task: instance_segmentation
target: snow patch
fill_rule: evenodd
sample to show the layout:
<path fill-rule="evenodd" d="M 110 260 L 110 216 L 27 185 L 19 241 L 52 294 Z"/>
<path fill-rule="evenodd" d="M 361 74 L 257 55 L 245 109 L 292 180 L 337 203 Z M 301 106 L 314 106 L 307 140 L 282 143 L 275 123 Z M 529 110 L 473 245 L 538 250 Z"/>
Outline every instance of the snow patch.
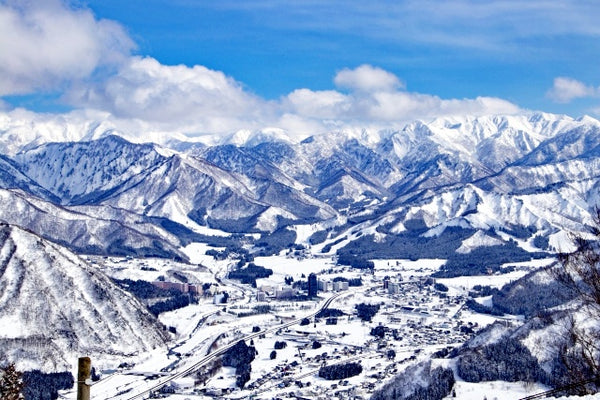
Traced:
<path fill-rule="evenodd" d="M 504 243 L 501 239 L 492 237 L 488 235 L 481 231 L 478 231 L 473 235 L 463 241 L 461 245 L 456 251 L 458 253 L 465 254 L 469 253 L 477 248 L 482 247 L 488 247 L 492 246 L 501 245 Z"/>

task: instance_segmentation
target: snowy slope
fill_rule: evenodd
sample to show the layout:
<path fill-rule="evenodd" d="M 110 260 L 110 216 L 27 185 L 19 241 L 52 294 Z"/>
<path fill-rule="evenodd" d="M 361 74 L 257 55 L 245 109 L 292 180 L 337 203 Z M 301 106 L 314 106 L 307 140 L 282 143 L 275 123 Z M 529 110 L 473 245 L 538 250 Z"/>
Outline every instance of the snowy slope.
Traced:
<path fill-rule="evenodd" d="M 0 331 L 0 348 L 7 359 L 16 363 L 19 369 L 40 368 L 46 371 L 67 371 L 80 354 L 106 358 L 115 355 L 133 355 L 164 345 L 165 341 L 161 327 L 139 302 L 116 286 L 103 274 L 66 249 L 12 225 L 0 224 L 0 326 L 7 328 Z"/>
<path fill-rule="evenodd" d="M 222 221 L 232 221 L 234 230 L 253 229 L 261 213 L 272 207 L 282 210 L 280 217 L 293 220 L 329 219 L 337 213 L 329 206 L 304 193 L 302 185 L 273 168 L 255 162 L 253 174 L 246 168 L 239 171 L 234 167 L 227 171 L 204 159 L 193 155 L 184 155 L 158 148 L 150 144 L 134 144 L 115 136 L 109 136 L 98 140 L 86 142 L 50 143 L 18 154 L 15 158 L 25 174 L 59 198 L 64 205 L 93 204 L 105 204 L 149 216 L 167 218 L 192 228 L 197 224 L 204 225 L 212 222 L 217 227 L 232 225 Z M 234 162 L 233 152 L 227 156 L 221 154 L 221 158 Z"/>
<path fill-rule="evenodd" d="M 27 176 L 20 170 L 18 165 L 13 161 L 4 156 L 0 155 L 0 188 L 5 189 L 20 189 L 33 195 L 38 197 L 55 201 L 59 201 L 59 199 L 48 191 L 43 188 L 33 180 Z"/>
<path fill-rule="evenodd" d="M 125 182 L 152 169 L 165 162 L 165 158 L 155 151 L 153 145 L 134 145 L 117 136 L 108 136 L 98 140 L 82 142 L 53 143 L 40 146 L 34 149 L 16 154 L 15 159 L 25 174 L 59 198 L 65 204 L 78 204 L 93 203 L 117 188 Z"/>
<path fill-rule="evenodd" d="M 18 191 L 0 189 L 0 221 L 18 225 L 54 242 L 61 243 L 78 252 L 86 254 L 113 254 L 147 256 L 166 256 L 172 258 L 186 258 L 178 249 L 182 244 L 179 239 L 145 217 L 125 211 L 104 206 L 85 206 L 65 208 Z"/>
<path fill-rule="evenodd" d="M 201 225 L 232 232 L 273 231 L 283 226 L 319 222 L 335 225 L 350 218 L 370 230 L 394 220 L 398 226 L 410 219 L 424 219 L 432 235 L 439 235 L 446 226 L 459 226 L 481 230 L 502 229 L 508 232 L 515 227 L 533 228 L 541 234 L 549 236 L 565 230 L 583 230 L 592 207 L 599 202 L 598 179 L 600 172 L 600 122 L 588 117 L 576 120 L 566 116 L 538 113 L 522 115 L 442 118 L 431 121 L 415 121 L 396 131 L 344 130 L 313 136 L 295 144 L 279 131 L 239 131 L 215 145 L 188 143 L 172 140 L 174 150 L 151 144 L 135 144 L 117 136 L 103 135 L 99 139 L 81 142 L 49 143 L 20 152 L 13 160 L 5 158 L 5 180 L 27 193 L 66 205 L 111 206 L 103 210 L 121 209 L 133 214 L 169 219 L 198 232 Z M 558 238 L 551 244 L 556 247 Z"/>

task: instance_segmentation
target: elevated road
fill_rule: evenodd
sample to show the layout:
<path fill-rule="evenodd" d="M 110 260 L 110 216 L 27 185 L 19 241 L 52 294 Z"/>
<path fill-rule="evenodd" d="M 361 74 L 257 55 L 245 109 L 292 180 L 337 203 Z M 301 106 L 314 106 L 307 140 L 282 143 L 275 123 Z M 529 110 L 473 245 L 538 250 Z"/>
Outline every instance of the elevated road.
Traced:
<path fill-rule="evenodd" d="M 174 380 L 182 378 L 190 374 L 213 361 L 224 354 L 228 350 L 235 345 L 241 340 L 247 341 L 255 338 L 261 335 L 278 331 L 300 323 L 305 318 L 309 319 L 314 317 L 323 310 L 329 307 L 334 300 L 345 294 L 349 294 L 349 292 L 339 292 L 322 301 L 318 308 L 310 314 L 281 324 L 264 330 L 246 335 L 233 341 L 213 352 L 203 357 L 193 364 L 167 377 L 138 393 L 130 397 L 127 397 L 123 400 L 131 400 L 142 399 L 149 394 L 160 389 Z"/>

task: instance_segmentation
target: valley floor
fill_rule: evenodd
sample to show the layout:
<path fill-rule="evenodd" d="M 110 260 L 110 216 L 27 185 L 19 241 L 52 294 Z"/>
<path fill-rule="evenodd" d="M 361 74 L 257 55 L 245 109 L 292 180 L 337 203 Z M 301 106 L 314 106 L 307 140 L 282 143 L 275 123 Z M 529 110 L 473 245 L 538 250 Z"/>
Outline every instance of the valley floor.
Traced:
<path fill-rule="evenodd" d="M 307 398 L 316 399 L 369 398 L 372 392 L 409 365 L 430 358 L 435 351 L 461 346 L 476 331 L 500 318 L 474 313 L 465 307 L 469 290 L 476 285 L 500 287 L 550 260 L 518 264 L 511 274 L 438 279 L 448 291 L 437 290 L 428 278 L 444 260 L 375 260 L 375 270 L 368 272 L 335 265 L 330 257 L 297 256 L 285 255 L 257 258 L 254 263 L 274 270 L 272 277 L 257 280 L 256 288 L 226 279 L 232 260 L 217 260 L 205 255 L 201 245 L 193 245 L 186 249 L 193 261 L 191 265 L 156 259 L 89 258 L 112 278 L 154 281 L 177 273 L 186 276 L 192 284 L 212 283 L 230 295 L 226 304 L 214 304 L 214 297 L 202 297 L 198 303 L 159 315 L 160 321 L 175 332 L 168 351 L 160 350 L 139 356 L 118 368 L 113 361 L 93 360 L 94 365 L 102 372 L 102 379 L 92 386 L 92 398 L 127 400 L 162 397 L 172 399 L 232 398 Z M 335 277 L 360 278 L 363 285 L 336 291 L 319 291 L 317 298 L 307 301 L 276 298 L 277 288 L 285 286 L 285 279 L 301 280 L 315 272 L 321 281 L 333 281 Z M 495 382 L 472 384 L 458 381 L 454 388 L 458 399 L 516 399 L 540 392 L 547 388 L 534 384 Z M 242 390 L 235 388 L 235 368 L 220 366 L 218 356 L 240 339 L 256 348 L 257 354 L 251 365 L 250 379 Z M 328 381 L 317 375 L 323 365 L 341 364 L 356 361 L 362 366 L 362 374 L 347 379 Z M 362 303 L 381 306 L 371 322 L 363 321 L 356 315 L 356 306 Z M 315 314 L 325 306 L 344 312 L 337 319 L 315 318 Z M 285 341 L 287 346 L 272 356 L 276 341 Z M 371 331 L 378 326 L 386 327 L 384 335 L 374 336 Z M 434 363 L 452 367 L 448 359 L 436 359 Z M 75 398 L 72 392 L 62 394 L 66 398 Z M 308 318 L 309 324 L 299 324 L 302 318 Z"/>

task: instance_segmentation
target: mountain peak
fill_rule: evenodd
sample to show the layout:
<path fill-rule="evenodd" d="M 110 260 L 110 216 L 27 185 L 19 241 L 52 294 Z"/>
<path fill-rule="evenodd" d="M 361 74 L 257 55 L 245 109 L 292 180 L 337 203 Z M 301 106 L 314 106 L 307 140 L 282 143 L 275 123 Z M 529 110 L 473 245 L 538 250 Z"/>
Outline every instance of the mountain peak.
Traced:
<path fill-rule="evenodd" d="M 266 129 L 251 131 L 253 130 L 240 130 L 222 139 L 220 144 L 232 144 L 239 147 L 253 147 L 259 144 L 267 142 L 285 142 L 292 143 L 292 140 L 284 130 L 276 128 L 264 128 Z"/>

